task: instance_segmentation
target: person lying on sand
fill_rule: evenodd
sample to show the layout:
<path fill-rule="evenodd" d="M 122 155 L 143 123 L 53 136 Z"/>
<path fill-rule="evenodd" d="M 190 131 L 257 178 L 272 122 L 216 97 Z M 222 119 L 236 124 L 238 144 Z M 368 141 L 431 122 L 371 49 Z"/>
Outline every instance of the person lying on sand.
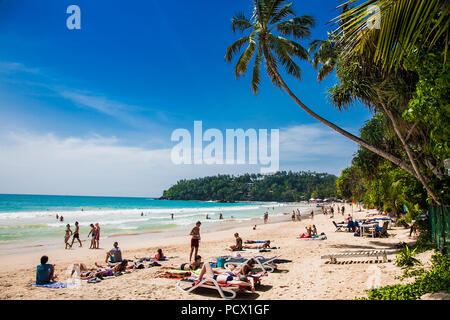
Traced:
<path fill-rule="evenodd" d="M 266 241 L 264 244 L 253 246 L 245 245 L 244 244 L 243 249 L 265 249 L 270 248 L 270 240 Z"/>
<path fill-rule="evenodd" d="M 191 271 L 199 269 L 201 266 L 201 256 L 197 255 L 192 263 L 182 263 L 180 267 L 169 266 L 165 266 L 161 268 L 163 269 L 177 269 L 179 268 L 180 270 Z"/>
<path fill-rule="evenodd" d="M 80 279 L 87 280 L 93 278 L 101 278 L 109 276 L 113 276 L 117 272 L 131 272 L 132 269 L 134 269 L 134 265 L 128 265 L 128 260 L 124 259 L 120 264 L 114 265 L 108 264 L 107 267 L 95 263 L 95 267 L 89 268 L 83 263 L 78 264 L 74 264 L 71 276 L 78 270 L 80 270 Z"/>
<path fill-rule="evenodd" d="M 237 284 L 243 287 L 250 287 L 252 293 L 256 292 L 255 291 L 254 284 L 254 278 L 250 277 L 254 262 L 252 258 L 249 261 L 236 271 L 236 269 L 232 267 L 229 269 L 213 269 L 207 261 L 203 266 L 199 276 L 198 280 L 202 280 L 205 275 L 209 278 L 214 279 L 219 282 L 226 282 L 229 284 Z"/>
<path fill-rule="evenodd" d="M 164 260 L 165 256 L 162 250 L 163 249 L 158 249 L 156 254 L 152 257 L 151 256 L 147 257 L 139 257 L 135 256 L 135 260 L 136 259 L 141 262 L 144 261 L 150 261 L 154 260 L 156 261 L 160 261 Z"/>
<path fill-rule="evenodd" d="M 233 251 L 241 251 L 243 247 L 242 244 L 242 239 L 240 238 L 238 233 L 235 233 L 234 236 L 236 240 L 236 244 L 229 247 Z"/>

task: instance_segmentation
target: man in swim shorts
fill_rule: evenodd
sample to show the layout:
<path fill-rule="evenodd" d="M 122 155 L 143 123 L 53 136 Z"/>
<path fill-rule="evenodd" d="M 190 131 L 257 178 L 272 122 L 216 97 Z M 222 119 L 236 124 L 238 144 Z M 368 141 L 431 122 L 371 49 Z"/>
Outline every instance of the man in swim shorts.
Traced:
<path fill-rule="evenodd" d="M 200 228 L 201 222 L 197 220 L 196 225 L 191 231 L 190 234 L 192 236 L 191 241 L 191 248 L 189 262 L 193 261 L 192 260 L 192 255 L 195 250 L 194 256 L 195 258 L 198 254 L 198 250 L 200 238 Z"/>
<path fill-rule="evenodd" d="M 74 243 L 75 239 L 77 239 L 80 245 L 81 248 L 82 246 L 82 245 L 81 241 L 79 237 L 79 224 L 77 220 L 75 223 L 75 229 L 73 235 L 72 242 L 70 246 L 72 247 L 73 243 Z"/>

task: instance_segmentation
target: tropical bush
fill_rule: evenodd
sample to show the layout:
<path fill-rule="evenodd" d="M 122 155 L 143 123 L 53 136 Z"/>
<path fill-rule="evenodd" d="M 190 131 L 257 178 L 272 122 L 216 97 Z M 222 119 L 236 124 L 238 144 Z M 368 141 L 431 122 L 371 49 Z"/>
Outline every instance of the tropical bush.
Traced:
<path fill-rule="evenodd" d="M 421 296 L 427 293 L 445 292 L 450 294 L 450 257 L 447 255 L 441 255 L 440 253 L 436 253 L 432 258 L 432 268 L 428 272 L 423 269 L 417 270 L 413 273 L 409 274 L 418 276 L 413 283 L 392 285 L 376 289 L 372 289 L 368 290 L 368 295 L 367 299 L 372 300 L 413 300 L 420 299 Z"/>

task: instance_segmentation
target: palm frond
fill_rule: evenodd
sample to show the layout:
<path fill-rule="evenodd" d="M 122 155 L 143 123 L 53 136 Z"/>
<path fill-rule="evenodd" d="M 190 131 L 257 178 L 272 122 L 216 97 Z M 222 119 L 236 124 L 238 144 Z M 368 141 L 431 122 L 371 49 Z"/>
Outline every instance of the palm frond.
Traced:
<path fill-rule="evenodd" d="M 231 45 L 226 49 L 226 53 L 225 58 L 227 62 L 231 62 L 233 58 L 236 54 L 240 52 L 242 46 L 248 42 L 250 38 L 250 36 L 246 36 L 238 40 Z"/>
<path fill-rule="evenodd" d="M 244 13 L 238 13 L 231 19 L 232 23 L 232 30 L 234 34 L 238 29 L 241 33 L 248 29 L 253 27 L 253 25 L 251 21 L 246 17 Z"/>
<path fill-rule="evenodd" d="M 279 33 L 285 36 L 291 36 L 298 39 L 305 38 L 309 38 L 311 34 L 310 26 L 312 28 L 315 24 L 315 19 L 311 16 L 306 15 L 290 19 L 286 21 L 279 23 L 276 27 Z"/>
<path fill-rule="evenodd" d="M 262 55 L 261 50 L 260 50 L 255 57 L 255 61 L 253 71 L 253 76 L 251 84 L 251 88 L 254 94 L 257 94 L 259 89 L 260 81 L 260 68 L 262 59 Z"/>
<path fill-rule="evenodd" d="M 375 48 L 374 57 L 375 62 L 383 61 L 383 69 L 397 69 L 408 54 L 416 47 L 432 48 L 440 39 L 448 39 L 450 11 L 448 0 L 372 0 L 368 0 L 363 3 L 343 13 L 337 18 L 345 55 L 350 56 L 365 51 L 366 47 Z M 370 9 L 374 5 L 378 7 L 379 29 L 373 27 L 371 22 L 374 17 L 374 11 Z M 344 4 L 350 5 L 357 0 L 351 0 Z"/>
<path fill-rule="evenodd" d="M 242 54 L 237 63 L 235 67 L 235 75 L 237 79 L 240 75 L 246 74 L 248 66 L 252 58 L 256 48 L 256 43 L 253 37 L 249 37 L 249 44 L 245 51 Z"/>
<path fill-rule="evenodd" d="M 292 7 L 294 5 L 292 3 L 285 5 L 283 8 L 278 11 L 278 13 L 273 16 L 269 22 L 270 25 L 275 24 L 290 16 L 294 16 L 295 14 L 295 13 Z"/>

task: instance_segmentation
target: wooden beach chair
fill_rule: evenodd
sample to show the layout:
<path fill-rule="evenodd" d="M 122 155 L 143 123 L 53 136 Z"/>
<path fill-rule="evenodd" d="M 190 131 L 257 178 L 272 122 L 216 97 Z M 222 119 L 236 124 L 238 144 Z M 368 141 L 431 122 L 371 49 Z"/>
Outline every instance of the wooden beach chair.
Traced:
<path fill-rule="evenodd" d="M 335 232 L 336 230 L 336 232 L 339 231 L 346 231 L 345 229 L 347 226 L 343 224 L 338 224 L 334 221 L 332 221 L 334 225 L 336 228 Z"/>
<path fill-rule="evenodd" d="M 382 257 L 384 263 L 388 261 L 386 251 L 384 250 L 372 250 L 368 251 L 359 251 L 330 254 L 321 256 L 321 259 L 329 259 L 330 263 L 334 264 L 337 262 L 337 258 L 346 258 L 367 257 L 375 257 L 378 261 L 378 257 Z"/>

